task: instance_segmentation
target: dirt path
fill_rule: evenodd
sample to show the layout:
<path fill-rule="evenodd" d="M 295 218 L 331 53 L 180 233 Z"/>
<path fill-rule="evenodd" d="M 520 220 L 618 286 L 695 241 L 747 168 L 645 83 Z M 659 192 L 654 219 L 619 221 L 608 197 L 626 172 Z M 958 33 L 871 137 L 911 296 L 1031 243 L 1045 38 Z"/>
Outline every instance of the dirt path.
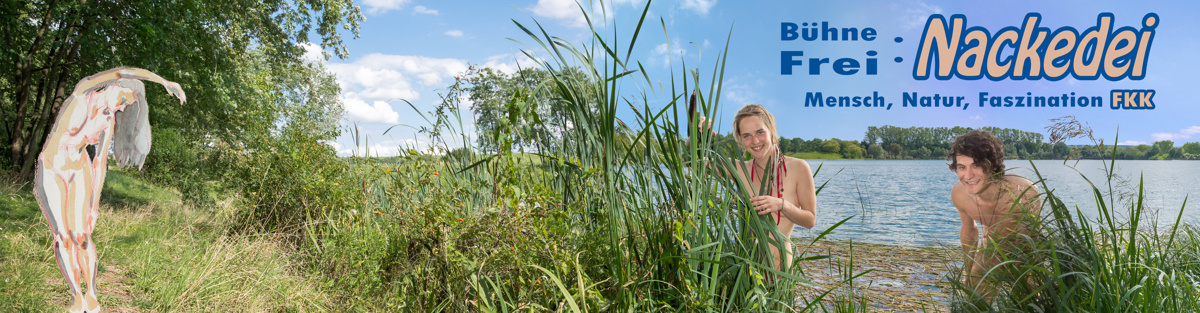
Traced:
<path fill-rule="evenodd" d="M 853 243 L 853 273 L 857 274 L 869 270 L 873 271 L 853 280 L 853 295 L 849 294 L 845 285 L 826 296 L 844 299 L 851 297 L 857 301 L 865 301 L 867 307 L 876 312 L 938 312 L 947 310 L 948 297 L 943 289 L 950 287 L 943 278 L 951 266 L 961 261 L 959 247 L 927 246 L 905 246 Z M 823 240 L 811 248 L 810 255 L 834 255 L 841 259 L 829 259 L 809 262 L 801 265 L 807 276 L 820 287 L 800 287 L 801 294 L 809 298 L 835 287 L 848 276 L 845 270 L 849 265 L 851 243 L 846 241 Z M 807 241 L 800 241 L 799 249 L 807 245 Z"/>
<path fill-rule="evenodd" d="M 124 270 L 114 265 L 102 265 L 97 278 L 98 293 L 102 311 L 116 313 L 141 312 L 132 305 L 130 286 L 126 284 L 127 277 Z M 69 307 L 71 299 L 70 290 L 66 285 L 64 278 L 57 271 L 53 275 L 44 278 L 46 286 L 53 286 L 48 302 L 51 307 L 65 309 Z"/>

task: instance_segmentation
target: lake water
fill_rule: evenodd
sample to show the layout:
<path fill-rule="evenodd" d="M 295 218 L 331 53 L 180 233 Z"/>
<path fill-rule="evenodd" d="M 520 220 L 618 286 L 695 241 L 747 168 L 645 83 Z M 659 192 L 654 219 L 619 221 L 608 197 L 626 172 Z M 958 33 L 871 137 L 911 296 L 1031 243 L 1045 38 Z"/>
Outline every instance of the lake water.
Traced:
<path fill-rule="evenodd" d="M 885 244 L 958 244 L 960 221 L 956 210 L 951 203 L 949 191 L 958 178 L 942 160 L 809 160 L 812 169 L 823 163 L 823 167 L 815 178 L 817 186 L 829 181 L 817 198 L 817 224 L 812 230 L 796 227 L 792 237 L 813 237 L 844 218 L 855 216 L 828 235 L 834 238 Z M 1200 224 L 1200 171 L 1200 161 L 1118 161 L 1116 167 L 1119 178 L 1127 180 L 1127 188 L 1114 187 L 1115 193 L 1132 192 L 1136 196 L 1139 175 L 1144 174 L 1144 206 L 1157 212 L 1159 226 L 1169 227 L 1179 213 L 1185 196 L 1191 195 L 1182 219 L 1193 224 Z M 1032 162 L 1055 193 L 1071 208 L 1076 206 L 1093 220 L 1099 216 L 1091 187 L 1080 174 L 1085 175 L 1107 195 L 1102 160 L 1086 160 L 1065 164 L 1060 160 L 1038 160 Z M 1009 172 L 1037 181 L 1028 160 L 1005 160 Z M 1129 205 L 1115 209 L 1120 220 L 1128 220 Z M 1142 220 L 1154 221 L 1153 215 Z"/>

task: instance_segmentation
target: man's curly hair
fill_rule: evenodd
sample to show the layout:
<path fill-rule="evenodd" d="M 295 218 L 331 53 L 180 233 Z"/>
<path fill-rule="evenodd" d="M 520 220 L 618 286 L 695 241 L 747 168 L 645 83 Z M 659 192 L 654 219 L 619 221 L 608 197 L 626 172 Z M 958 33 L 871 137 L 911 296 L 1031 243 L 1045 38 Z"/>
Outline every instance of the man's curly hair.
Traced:
<path fill-rule="evenodd" d="M 1005 169 L 1004 160 L 1003 144 L 999 139 L 989 132 L 978 130 L 974 130 L 956 138 L 952 145 L 947 157 L 950 162 L 949 167 L 954 172 L 957 165 L 956 156 L 962 155 L 971 157 L 975 163 L 982 167 L 987 174 L 992 175 L 1000 172 Z"/>

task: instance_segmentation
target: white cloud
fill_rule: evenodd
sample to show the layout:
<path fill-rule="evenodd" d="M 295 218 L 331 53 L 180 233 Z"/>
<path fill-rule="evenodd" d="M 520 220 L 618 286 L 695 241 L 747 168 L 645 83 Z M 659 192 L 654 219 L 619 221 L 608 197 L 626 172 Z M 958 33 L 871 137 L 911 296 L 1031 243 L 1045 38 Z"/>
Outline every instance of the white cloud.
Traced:
<path fill-rule="evenodd" d="M 538 67 L 540 60 L 531 59 L 523 53 L 516 53 L 514 54 L 504 54 L 488 57 L 486 63 L 481 67 L 491 68 L 507 74 L 512 74 L 516 72 L 520 69 L 526 69 Z"/>
<path fill-rule="evenodd" d="M 463 31 L 459 30 L 450 30 L 448 31 L 447 31 L 443 34 L 453 37 L 462 37 L 463 35 Z"/>
<path fill-rule="evenodd" d="M 929 4 L 922 2 L 918 2 L 913 6 L 905 9 L 903 14 L 897 14 L 901 19 L 901 23 L 905 31 L 923 28 L 928 20 L 929 16 L 933 14 L 940 14 L 944 11 L 938 6 Z"/>
<path fill-rule="evenodd" d="M 341 145 L 335 141 L 324 141 L 320 142 L 330 146 L 331 147 L 336 151 L 341 151 Z"/>
<path fill-rule="evenodd" d="M 1138 141 L 1129 140 L 1118 143 L 1117 145 L 1126 146 L 1134 146 L 1147 144 L 1147 143 L 1143 141 Z"/>
<path fill-rule="evenodd" d="M 708 14 L 709 10 L 716 4 L 717 0 L 684 0 L 681 4 L 682 8 L 694 11 L 700 15 L 704 16 Z"/>
<path fill-rule="evenodd" d="M 430 9 L 426 7 L 421 5 L 418 5 L 413 8 L 414 12 L 420 14 L 437 15 L 439 14 L 438 10 Z"/>
<path fill-rule="evenodd" d="M 584 0 L 577 2 L 574 0 L 538 0 L 538 2 L 534 7 L 530 8 L 531 12 L 538 16 L 557 19 L 573 27 L 587 27 L 587 21 L 580 8 L 581 4 L 585 9 L 590 1 L 592 8 L 587 14 L 592 18 L 593 22 L 600 21 L 604 17 L 613 17 L 612 5 L 601 6 L 600 1 Z"/>
<path fill-rule="evenodd" d="M 731 85 L 729 90 L 724 92 L 723 97 L 721 102 L 723 106 L 737 108 L 748 104 L 761 103 L 761 97 L 756 93 L 744 85 L 739 85 L 735 86 Z M 712 99 L 707 99 L 707 101 L 712 101 Z"/>
<path fill-rule="evenodd" d="M 309 43 L 301 43 L 300 45 L 305 51 L 301 58 L 303 60 L 314 63 L 320 63 L 325 61 L 325 57 L 323 49 L 318 45 L 313 43 Z"/>
<path fill-rule="evenodd" d="M 383 101 L 376 101 L 372 104 L 369 104 L 352 94 L 342 96 L 343 105 L 348 119 L 352 121 L 368 123 L 385 123 L 394 124 L 399 122 L 399 114 L 393 109 L 391 105 Z"/>
<path fill-rule="evenodd" d="M 392 10 L 397 10 L 405 4 L 409 2 L 409 0 L 364 0 L 363 3 L 367 8 L 366 13 L 371 14 L 377 14 L 386 12 Z"/>
<path fill-rule="evenodd" d="M 1179 140 L 1190 139 L 1192 135 L 1200 134 L 1200 126 L 1192 126 L 1181 130 L 1177 133 L 1155 133 L 1151 135 L 1152 139 L 1155 141 L 1169 140 L 1174 141 Z"/>
<path fill-rule="evenodd" d="M 968 117 L 972 120 L 981 120 L 982 118 L 982 116 L 980 115 L 973 115 Z"/>
<path fill-rule="evenodd" d="M 671 62 L 673 58 L 680 58 L 687 54 L 687 51 L 677 38 L 672 40 L 670 45 L 663 43 L 656 46 L 651 52 L 651 62 L 657 63 L 665 67 Z"/>
<path fill-rule="evenodd" d="M 350 156 L 355 155 L 359 156 L 382 157 L 387 157 L 400 155 L 402 151 L 411 149 L 425 153 L 431 153 L 430 144 L 424 140 L 410 139 L 403 139 L 399 140 L 391 139 L 365 146 L 361 146 L 341 148 L 340 145 L 335 146 L 338 156 Z"/>
<path fill-rule="evenodd" d="M 388 102 L 401 99 L 415 102 L 422 97 L 417 87 L 441 88 L 450 84 L 454 76 L 465 72 L 468 67 L 467 61 L 448 58 L 444 59 L 416 56 L 371 54 L 351 63 L 336 63 L 327 65 L 328 69 L 337 75 L 339 84 L 343 90 L 343 95 L 351 94 L 365 102 L 383 101 Z"/>

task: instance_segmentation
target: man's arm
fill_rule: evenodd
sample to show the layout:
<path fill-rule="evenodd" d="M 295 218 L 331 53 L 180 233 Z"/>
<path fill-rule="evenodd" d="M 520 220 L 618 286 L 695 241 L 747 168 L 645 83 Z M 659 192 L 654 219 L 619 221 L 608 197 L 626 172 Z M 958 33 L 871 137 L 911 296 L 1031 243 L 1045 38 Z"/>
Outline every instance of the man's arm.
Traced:
<path fill-rule="evenodd" d="M 967 199 L 963 199 L 959 192 L 955 192 L 955 189 L 960 188 L 957 183 L 951 192 L 952 201 L 958 212 L 961 224 L 960 233 L 960 241 L 963 251 L 964 258 L 963 267 L 963 275 L 971 275 L 971 269 L 974 262 L 974 253 L 977 248 L 978 243 L 979 231 L 975 224 L 973 219 L 966 213 L 965 207 L 968 203 Z"/>

